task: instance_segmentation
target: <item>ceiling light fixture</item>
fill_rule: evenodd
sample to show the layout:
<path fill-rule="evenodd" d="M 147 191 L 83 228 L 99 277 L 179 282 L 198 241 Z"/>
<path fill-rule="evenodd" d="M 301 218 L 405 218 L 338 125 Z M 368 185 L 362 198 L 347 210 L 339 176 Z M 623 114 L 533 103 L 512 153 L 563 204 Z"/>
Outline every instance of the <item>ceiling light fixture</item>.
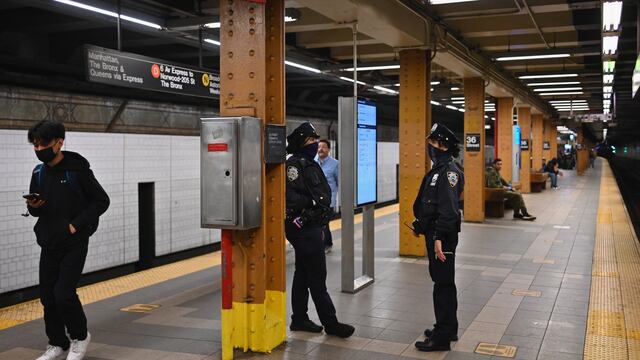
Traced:
<path fill-rule="evenodd" d="M 440 83 L 440 81 L 434 81 L 430 82 L 430 85 L 439 85 Z"/>
<path fill-rule="evenodd" d="M 553 96 L 572 95 L 581 95 L 584 93 L 581 91 L 575 91 L 571 92 L 556 92 L 544 93 L 540 93 L 540 96 Z"/>
<path fill-rule="evenodd" d="M 433 105 L 441 106 L 441 103 L 435 101 L 431 101 L 429 102 Z"/>
<path fill-rule="evenodd" d="M 464 2 L 477 1 L 475 0 L 431 0 L 428 2 L 432 5 L 440 5 L 444 4 L 457 3 Z"/>
<path fill-rule="evenodd" d="M 446 105 L 446 108 L 453 110 L 458 110 L 458 108 L 454 106 L 450 105 Z"/>
<path fill-rule="evenodd" d="M 457 110 L 464 113 L 465 111 L 465 109 L 460 108 Z"/>
<path fill-rule="evenodd" d="M 573 74 L 558 74 L 538 75 L 529 75 L 519 76 L 519 79 L 524 79 L 522 80 L 529 79 L 533 79 L 554 78 L 561 78 L 576 77 L 579 75 L 575 73 L 571 73 Z"/>
<path fill-rule="evenodd" d="M 380 70 L 399 69 L 401 65 L 382 65 L 380 66 L 367 66 L 359 67 L 358 66 L 357 71 L 367 71 Z M 342 69 L 342 71 L 354 72 L 354 68 L 345 68 L 347 69 Z"/>
<path fill-rule="evenodd" d="M 390 89 L 380 86 L 374 86 L 373 88 L 377 90 L 392 94 L 398 94 L 398 92 L 394 90 Z"/>
<path fill-rule="evenodd" d="M 454 100 L 463 100 L 466 98 L 462 97 L 451 97 L 452 102 Z"/>
<path fill-rule="evenodd" d="M 567 87 L 561 88 L 563 87 L 559 88 L 543 88 L 535 89 L 532 91 L 537 92 L 557 91 L 571 91 L 582 90 L 582 87 Z"/>
<path fill-rule="evenodd" d="M 603 77 L 603 83 L 606 84 L 612 84 L 614 80 L 614 75 L 612 74 L 604 74 Z"/>
<path fill-rule="evenodd" d="M 606 99 L 610 99 L 612 94 L 610 93 L 603 93 L 603 98 Z"/>
<path fill-rule="evenodd" d="M 451 87 L 451 91 L 457 91 L 461 89 L 458 87 Z"/>
<path fill-rule="evenodd" d="M 353 83 L 354 81 L 353 79 L 346 77 L 338 77 L 342 80 L 347 81 Z M 361 81 L 357 81 L 357 84 L 363 85 L 367 85 L 366 83 Z"/>
<path fill-rule="evenodd" d="M 219 41 L 212 39 L 207 38 L 202 41 L 209 43 L 219 46 L 222 44 Z"/>
<path fill-rule="evenodd" d="M 494 60 L 498 61 L 512 61 L 525 60 L 544 59 L 559 58 L 563 58 L 570 57 L 571 55 L 567 53 L 562 53 L 564 54 L 553 54 L 539 55 L 517 56 L 509 56 L 499 57 Z"/>
<path fill-rule="evenodd" d="M 602 15 L 603 31 L 617 31 L 619 27 L 620 23 L 623 1 L 613 1 L 611 2 L 604 2 L 603 5 Z"/>
<path fill-rule="evenodd" d="M 553 100 L 549 101 L 550 104 L 554 104 L 571 103 L 586 103 L 587 101 L 588 100 L 581 99 L 578 99 L 574 100 Z"/>
<path fill-rule="evenodd" d="M 285 60 L 285 64 L 290 66 L 305 70 L 315 73 L 321 73 L 322 71 L 318 69 L 314 68 L 304 65 L 289 61 Z"/>
<path fill-rule="evenodd" d="M 613 73 L 615 70 L 615 63 L 617 63 L 613 60 L 606 60 L 608 61 L 603 61 L 603 72 L 606 73 Z"/>
<path fill-rule="evenodd" d="M 463 104 L 466 102 L 462 100 L 457 100 L 459 101 L 452 101 L 453 104 Z"/>
<path fill-rule="evenodd" d="M 554 82 L 534 83 L 530 83 L 526 85 L 528 86 L 547 86 L 566 85 L 577 85 L 581 83 L 578 81 L 568 81 L 566 82 Z"/>
<path fill-rule="evenodd" d="M 219 22 L 213 22 L 211 23 L 207 23 L 203 25 L 204 27 L 208 28 L 217 29 L 221 27 L 221 23 Z M 297 18 L 289 16 L 285 16 L 284 19 L 285 23 L 288 22 L 293 22 L 298 20 Z"/>
<path fill-rule="evenodd" d="M 612 93 L 613 87 L 611 86 L 603 86 L 603 93 Z"/>
<path fill-rule="evenodd" d="M 612 36 L 603 36 L 602 41 L 602 50 L 604 55 L 613 55 L 616 53 L 618 44 L 618 38 L 617 34 Z"/>
<path fill-rule="evenodd" d="M 57 2 L 80 8 L 98 13 L 112 17 L 118 18 L 118 13 L 89 5 L 70 0 L 54 0 Z M 133 17 L 126 15 L 120 14 L 120 19 L 135 23 L 156 29 L 161 31 L 162 26 L 154 23 Z"/>

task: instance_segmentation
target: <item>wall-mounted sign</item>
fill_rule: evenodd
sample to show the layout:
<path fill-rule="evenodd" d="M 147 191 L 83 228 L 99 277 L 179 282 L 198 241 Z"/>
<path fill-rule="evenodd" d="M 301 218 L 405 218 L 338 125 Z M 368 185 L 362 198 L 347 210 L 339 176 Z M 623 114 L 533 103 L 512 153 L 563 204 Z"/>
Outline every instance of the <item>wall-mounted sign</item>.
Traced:
<path fill-rule="evenodd" d="M 93 46 L 85 45 L 86 71 L 87 81 L 139 89 L 173 93 L 182 95 L 212 98 L 218 97 L 220 92 L 220 82 L 219 75 L 215 72 L 203 69 L 198 69 L 140 55 Z"/>
<path fill-rule="evenodd" d="M 466 151 L 471 152 L 479 152 L 481 147 L 481 138 L 479 133 L 469 133 L 465 135 L 465 147 Z"/>
<path fill-rule="evenodd" d="M 529 150 L 529 139 L 521 139 L 520 144 L 521 151 L 522 150 Z"/>
<path fill-rule="evenodd" d="M 544 141 L 543 144 L 543 150 L 550 150 L 551 146 L 550 148 L 550 142 L 546 141 Z"/>

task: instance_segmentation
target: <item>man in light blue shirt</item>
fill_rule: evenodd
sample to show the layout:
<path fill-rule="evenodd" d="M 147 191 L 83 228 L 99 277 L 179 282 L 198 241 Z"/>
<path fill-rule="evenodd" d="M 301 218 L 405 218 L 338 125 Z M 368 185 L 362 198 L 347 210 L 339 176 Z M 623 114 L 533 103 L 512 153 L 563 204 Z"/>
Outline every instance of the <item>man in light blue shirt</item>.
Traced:
<path fill-rule="evenodd" d="M 325 139 L 321 139 L 319 142 L 317 155 L 315 159 L 320 165 L 326 177 L 332 193 L 331 203 L 331 207 L 334 208 L 337 206 L 337 200 L 339 177 L 339 162 L 334 158 L 329 155 L 330 149 L 330 145 L 329 141 Z M 323 230 L 325 242 L 325 252 L 330 252 L 333 245 L 331 232 L 327 224 Z"/>

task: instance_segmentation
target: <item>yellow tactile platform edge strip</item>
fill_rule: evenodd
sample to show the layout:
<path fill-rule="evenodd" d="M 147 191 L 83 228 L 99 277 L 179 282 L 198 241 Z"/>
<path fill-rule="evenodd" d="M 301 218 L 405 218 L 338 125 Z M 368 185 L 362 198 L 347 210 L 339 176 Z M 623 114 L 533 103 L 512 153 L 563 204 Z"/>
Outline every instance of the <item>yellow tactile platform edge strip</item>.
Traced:
<path fill-rule="evenodd" d="M 103 300 L 183 276 L 215 266 L 221 263 L 220 252 L 215 252 L 174 263 L 94 284 L 79 288 L 78 293 L 81 301 L 84 305 Z M 23 323 L 41 318 L 43 314 L 42 306 L 38 300 L 33 300 L 0 309 L 0 331 Z M 398 212 L 398 204 L 376 209 L 375 214 L 376 218 Z M 335 220 L 330 223 L 331 230 L 338 230 L 341 226 L 340 220 Z M 363 215 L 359 214 L 354 219 L 354 223 L 360 223 Z"/>
<path fill-rule="evenodd" d="M 586 337 L 584 351 L 584 359 L 640 359 L 640 246 L 616 182 L 609 165 L 605 161 L 602 172 L 592 272 L 592 279 Z"/>

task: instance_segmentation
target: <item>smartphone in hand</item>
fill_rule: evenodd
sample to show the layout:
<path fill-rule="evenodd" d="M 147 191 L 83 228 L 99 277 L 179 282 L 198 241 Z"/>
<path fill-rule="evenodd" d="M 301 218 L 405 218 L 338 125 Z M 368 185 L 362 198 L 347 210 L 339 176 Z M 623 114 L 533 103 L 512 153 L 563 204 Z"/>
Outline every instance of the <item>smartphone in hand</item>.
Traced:
<path fill-rule="evenodd" d="M 24 196 L 22 197 L 30 201 L 42 200 L 42 198 L 40 194 L 36 193 L 31 193 L 29 194 L 22 195 Z"/>

